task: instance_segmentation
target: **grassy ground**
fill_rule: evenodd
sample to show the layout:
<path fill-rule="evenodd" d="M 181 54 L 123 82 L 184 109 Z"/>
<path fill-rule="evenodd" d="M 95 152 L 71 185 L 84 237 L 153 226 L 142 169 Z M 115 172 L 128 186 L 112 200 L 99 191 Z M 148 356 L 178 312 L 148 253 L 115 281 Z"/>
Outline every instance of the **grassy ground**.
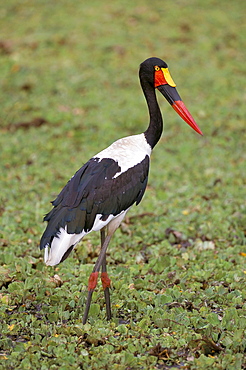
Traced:
<path fill-rule="evenodd" d="M 237 0 L 135 1 L 79 2 L 66 0 L 47 2 L 41 0 L 20 2 L 9 0 L 0 9 L 1 130 L 0 135 L 1 166 L 0 187 L 1 245 L 0 264 L 1 280 L 0 369 L 217 369 L 236 370 L 246 368 L 245 351 L 246 309 L 245 188 L 245 85 L 244 2 Z M 99 235 L 90 234 L 66 261 L 55 268 L 45 267 L 38 246 L 44 226 L 41 219 L 50 209 L 49 203 L 78 168 L 95 153 L 119 137 L 142 132 L 148 123 L 147 110 L 138 82 L 138 65 L 149 56 L 157 56 L 166 60 L 183 99 L 205 134 L 199 138 L 175 113 L 166 102 L 159 99 L 165 118 L 165 132 L 153 154 L 148 188 L 142 203 L 131 211 L 110 245 L 108 258 L 112 287 L 113 320 L 106 323 L 103 295 L 100 287 L 94 294 L 89 323 L 81 325 L 88 277 L 99 251 Z"/>

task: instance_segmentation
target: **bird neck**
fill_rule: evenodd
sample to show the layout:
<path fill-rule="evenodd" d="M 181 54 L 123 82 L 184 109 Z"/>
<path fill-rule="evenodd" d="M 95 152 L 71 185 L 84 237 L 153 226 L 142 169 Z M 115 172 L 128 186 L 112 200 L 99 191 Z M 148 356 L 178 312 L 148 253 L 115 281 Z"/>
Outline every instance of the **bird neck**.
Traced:
<path fill-rule="evenodd" d="M 155 145 L 156 145 L 160 138 L 163 130 L 163 122 L 161 113 L 157 100 L 155 90 L 152 86 L 145 82 L 141 81 L 141 85 L 147 102 L 149 112 L 150 120 L 149 125 L 147 129 L 144 133 L 146 140 L 151 147 L 153 149 Z"/>

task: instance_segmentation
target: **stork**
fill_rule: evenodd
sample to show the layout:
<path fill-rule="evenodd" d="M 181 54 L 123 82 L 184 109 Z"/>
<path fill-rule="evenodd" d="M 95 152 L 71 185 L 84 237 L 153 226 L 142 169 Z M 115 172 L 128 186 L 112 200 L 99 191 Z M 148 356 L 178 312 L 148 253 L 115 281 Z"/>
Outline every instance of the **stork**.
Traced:
<path fill-rule="evenodd" d="M 177 91 L 167 65 L 164 61 L 155 57 L 146 60 L 140 65 L 139 74 L 140 83 L 147 103 L 150 119 L 147 129 L 143 133 L 122 138 L 114 142 L 107 148 L 98 153 L 82 166 L 68 182 L 57 197 L 52 203 L 53 208 L 44 218 L 48 223 L 40 241 L 40 250 L 44 249 L 44 260 L 46 265 L 53 266 L 63 262 L 81 239 L 92 231 L 101 231 L 101 247 L 99 255 L 88 281 L 88 293 L 83 320 L 84 325 L 88 317 L 93 292 L 96 287 L 99 273 L 101 269 L 101 279 L 105 297 L 107 319 L 111 319 L 111 309 L 109 288 L 110 284 L 106 266 L 106 251 L 112 236 L 121 223 L 128 211 L 134 204 L 138 205 L 142 199 L 146 188 L 149 170 L 150 154 L 160 138 L 163 130 L 163 124 L 161 112 L 156 97 L 155 89 L 159 90 L 174 109 L 198 134 L 203 134 L 184 104 Z"/>

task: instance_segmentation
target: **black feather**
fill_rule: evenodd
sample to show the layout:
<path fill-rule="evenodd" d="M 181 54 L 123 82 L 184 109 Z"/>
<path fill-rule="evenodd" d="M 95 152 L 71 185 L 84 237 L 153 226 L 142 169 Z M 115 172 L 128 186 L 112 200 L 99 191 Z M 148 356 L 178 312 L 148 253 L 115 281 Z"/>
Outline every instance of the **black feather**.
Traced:
<path fill-rule="evenodd" d="M 68 234 L 80 234 L 83 230 L 86 232 L 91 231 L 97 214 L 102 214 L 101 220 L 106 220 L 109 215 L 117 215 L 131 206 L 135 203 L 139 204 L 144 194 L 147 183 L 149 167 L 149 158 L 147 154 L 143 161 L 114 178 L 114 177 L 121 169 L 117 162 L 109 158 L 105 158 L 101 160 L 98 158 L 92 158 L 79 170 L 75 174 L 52 203 L 54 207 L 43 219 L 48 222 L 48 224 L 40 242 L 40 249 L 42 249 L 48 244 L 50 247 L 53 238 L 59 234 L 59 229 L 67 227 Z"/>

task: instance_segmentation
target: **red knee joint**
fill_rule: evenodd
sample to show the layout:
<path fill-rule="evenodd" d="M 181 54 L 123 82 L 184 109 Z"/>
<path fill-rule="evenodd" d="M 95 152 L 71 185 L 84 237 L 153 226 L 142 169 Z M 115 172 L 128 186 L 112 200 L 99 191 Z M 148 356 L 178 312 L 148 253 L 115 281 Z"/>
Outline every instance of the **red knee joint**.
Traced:
<path fill-rule="evenodd" d="M 103 272 L 101 273 L 101 277 L 102 285 L 104 290 L 108 287 L 110 287 L 111 281 L 108 276 L 107 272 Z"/>
<path fill-rule="evenodd" d="M 88 286 L 88 290 L 94 290 L 97 284 L 98 276 L 98 272 L 92 272 L 89 278 Z"/>

